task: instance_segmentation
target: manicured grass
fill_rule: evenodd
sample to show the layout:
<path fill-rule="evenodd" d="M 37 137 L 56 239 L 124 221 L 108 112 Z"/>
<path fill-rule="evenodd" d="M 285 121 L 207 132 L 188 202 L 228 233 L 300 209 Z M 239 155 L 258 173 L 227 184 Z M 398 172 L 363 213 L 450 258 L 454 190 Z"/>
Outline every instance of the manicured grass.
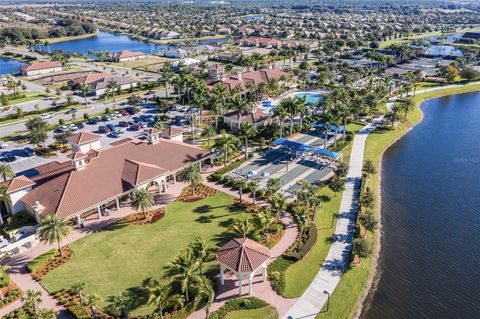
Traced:
<path fill-rule="evenodd" d="M 334 233 L 336 219 L 332 222 L 332 218 L 334 214 L 338 213 L 342 196 L 342 193 L 334 193 L 327 187 L 323 187 L 320 192 L 319 196 L 324 196 L 330 200 L 326 202 L 317 210 L 315 222 L 317 227 L 317 241 L 314 246 L 306 257 L 289 267 L 285 274 L 286 284 L 285 291 L 283 295 L 288 298 L 300 297 L 313 280 L 324 261 L 328 253 L 331 243 L 331 237 Z M 344 155 L 344 162 L 349 163 L 351 148 L 351 142 L 348 146 L 344 147 L 341 151 Z M 348 130 L 355 133 L 359 131 L 362 126 L 357 124 L 349 124 Z"/>
<path fill-rule="evenodd" d="M 42 285 L 51 292 L 64 288 L 69 288 L 73 283 L 78 281 L 86 283 L 86 292 L 96 294 L 101 297 L 100 307 L 105 307 L 109 296 L 119 295 L 126 289 L 135 289 L 141 286 L 143 281 L 150 277 L 168 282 L 172 278 L 165 278 L 166 266 L 180 250 L 184 248 L 197 236 L 207 240 L 210 246 L 217 247 L 229 240 L 233 236 L 226 230 L 233 219 L 239 217 L 243 212 L 237 210 L 233 205 L 233 197 L 223 193 L 219 193 L 213 197 L 192 203 L 180 202 L 174 202 L 166 207 L 166 216 L 161 220 L 151 225 L 131 225 L 121 222 L 116 223 L 100 231 L 94 233 L 70 245 L 75 255 L 73 259 L 65 264 L 49 273 L 42 281 Z M 143 306 L 133 311 L 131 315 L 139 315 L 151 313 L 154 309 L 149 306 Z M 205 268 L 211 267 L 216 269 L 216 264 L 212 263 Z"/>
<path fill-rule="evenodd" d="M 113 66 L 117 66 L 129 68 L 136 68 L 144 66 L 155 64 L 155 68 L 157 68 L 161 67 L 161 63 L 162 63 L 168 60 L 168 59 L 155 56 L 151 55 L 148 55 L 147 58 L 130 61 L 127 61 L 118 63 L 114 63 L 110 64 Z"/>
<path fill-rule="evenodd" d="M 225 318 L 226 319 L 277 319 L 278 315 L 276 311 L 273 307 L 267 306 L 269 307 L 258 308 L 260 309 L 246 310 L 240 310 L 228 313 Z"/>
<path fill-rule="evenodd" d="M 50 94 L 35 91 L 31 91 L 29 92 L 20 92 L 20 94 L 26 94 L 26 96 L 22 98 L 14 99 L 9 99 L 8 101 L 9 105 L 17 104 L 22 103 L 38 100 L 45 98 L 50 96 Z"/>
<path fill-rule="evenodd" d="M 97 33 L 92 33 L 94 34 L 87 34 L 75 36 L 69 36 L 54 38 L 43 39 L 43 41 L 48 41 L 50 45 L 51 44 L 61 42 L 76 40 L 84 39 L 89 38 L 96 37 L 97 35 Z"/>
<path fill-rule="evenodd" d="M 373 267 L 376 258 L 372 254 L 369 258 L 363 259 L 361 265 L 350 269 L 343 275 L 337 287 L 333 293 L 330 300 L 330 307 L 329 311 L 320 313 L 316 318 L 325 318 L 346 319 L 352 317 L 364 292 L 365 286 L 373 271 Z M 407 132 L 410 128 L 421 120 L 422 116 L 421 110 L 417 107 L 414 111 L 408 114 L 406 121 L 399 125 L 393 130 L 386 129 L 373 131 L 369 136 L 367 140 L 365 152 L 365 160 L 371 159 L 377 168 L 380 164 L 382 152 L 394 141 Z M 447 95 L 463 93 L 480 90 L 480 85 L 471 85 L 457 88 L 448 88 L 441 90 L 419 94 L 413 98 L 418 106 L 425 100 Z M 368 186 L 375 196 L 379 205 L 380 200 L 380 187 L 379 172 L 369 177 Z M 368 232 L 368 240 L 373 243 L 379 234 Z M 380 214 L 378 204 L 375 210 L 377 216 Z"/>
<path fill-rule="evenodd" d="M 396 44 L 405 43 L 415 39 L 419 39 L 434 36 L 438 36 L 451 34 L 469 32 L 477 32 L 480 30 L 476 29 L 459 29 L 454 32 L 443 33 L 439 32 L 433 32 L 414 35 L 406 38 L 401 38 L 384 41 L 380 43 L 379 48 L 382 49 L 389 46 L 393 44 Z"/>

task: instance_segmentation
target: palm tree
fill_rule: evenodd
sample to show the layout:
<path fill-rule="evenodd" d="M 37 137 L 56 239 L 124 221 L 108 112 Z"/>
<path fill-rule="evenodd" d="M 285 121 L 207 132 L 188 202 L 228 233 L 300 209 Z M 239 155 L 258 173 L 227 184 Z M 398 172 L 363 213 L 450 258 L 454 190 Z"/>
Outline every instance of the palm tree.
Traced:
<path fill-rule="evenodd" d="M 276 177 L 272 178 L 270 178 L 267 180 L 266 187 L 266 195 L 270 198 L 276 194 L 280 189 L 282 186 L 282 182 L 280 178 Z"/>
<path fill-rule="evenodd" d="M 376 169 L 372 161 L 370 160 L 366 160 L 363 166 L 362 171 L 364 176 L 368 178 L 369 175 L 374 174 L 376 173 Z"/>
<path fill-rule="evenodd" d="M 199 237 L 197 236 L 194 241 L 189 244 L 188 249 L 190 249 L 192 253 L 192 257 L 199 263 L 199 268 L 201 274 L 202 272 L 202 268 L 203 264 L 207 261 L 208 253 L 208 249 L 207 242 Z"/>
<path fill-rule="evenodd" d="M 401 108 L 404 113 L 404 117 L 405 119 L 407 118 L 407 114 L 415 109 L 416 105 L 414 100 L 410 97 L 408 97 L 403 100 L 402 99 Z"/>
<path fill-rule="evenodd" d="M 100 299 L 99 297 L 93 294 L 90 294 L 86 296 L 86 300 L 85 304 L 90 308 L 90 311 L 93 319 L 95 319 L 97 318 L 96 313 L 96 307 Z"/>
<path fill-rule="evenodd" d="M 185 169 L 182 174 L 184 180 L 190 183 L 190 186 L 192 191 L 192 195 L 195 194 L 195 189 L 200 183 L 201 185 L 202 178 L 200 169 L 199 164 L 194 163 L 190 163 Z"/>
<path fill-rule="evenodd" d="M 215 299 L 215 292 L 211 282 L 208 278 L 204 277 L 200 277 L 197 281 L 195 285 L 196 293 L 195 300 L 196 305 L 204 303 L 205 305 L 206 319 L 208 319 L 210 314 L 210 308 L 213 303 Z"/>
<path fill-rule="evenodd" d="M 217 138 L 214 145 L 214 149 L 223 152 L 224 158 L 224 166 L 228 165 L 227 164 L 228 158 L 228 153 L 231 151 L 236 151 L 237 147 L 237 142 L 234 136 L 230 135 L 227 134 L 225 130 L 222 130 L 221 135 L 222 136 L 217 137 Z"/>
<path fill-rule="evenodd" d="M 147 286 L 148 292 L 148 303 L 156 307 L 158 312 L 161 319 L 163 319 L 163 312 L 165 308 L 172 307 L 177 308 L 183 306 L 184 302 L 184 296 L 177 294 L 172 294 L 171 285 L 161 285 L 158 281 L 154 280 Z"/>
<path fill-rule="evenodd" d="M 0 174 L 5 182 L 7 180 L 16 176 L 16 174 L 12 166 L 8 164 L 4 163 L 0 163 Z"/>
<path fill-rule="evenodd" d="M 137 297 L 132 294 L 131 292 L 127 291 L 123 291 L 120 296 L 113 296 L 109 298 L 109 304 L 107 308 L 109 311 L 114 312 L 120 313 L 121 317 L 125 319 L 128 319 L 129 313 L 135 306 Z"/>
<path fill-rule="evenodd" d="M 286 198 L 283 194 L 277 193 L 276 194 L 267 200 L 267 201 L 270 205 L 271 209 L 275 212 L 275 214 L 277 221 L 281 218 L 280 217 L 281 211 L 285 209 L 287 203 Z"/>
<path fill-rule="evenodd" d="M 201 135 L 203 137 L 201 138 L 206 138 L 207 140 L 208 145 L 210 146 L 210 142 L 212 138 L 216 136 L 216 131 L 215 127 L 208 125 L 210 126 L 205 127 L 204 130 Z"/>
<path fill-rule="evenodd" d="M 38 305 L 42 302 L 41 293 L 41 292 L 30 289 L 28 289 L 25 293 L 23 297 L 24 305 L 28 308 L 35 314 L 37 314 L 39 309 L 38 310 Z"/>
<path fill-rule="evenodd" d="M 84 98 L 85 104 L 86 107 L 87 105 L 87 96 L 91 91 L 91 87 L 87 84 L 80 84 L 79 89 L 79 90 L 82 94 Z"/>
<path fill-rule="evenodd" d="M 240 96 L 241 95 L 236 95 L 231 102 L 231 106 L 237 113 L 237 117 L 238 125 L 237 129 L 239 130 L 240 129 L 241 121 L 241 116 L 247 114 L 251 110 L 248 106 L 247 101 Z"/>
<path fill-rule="evenodd" d="M 248 217 L 244 216 L 243 217 L 235 219 L 232 223 L 229 228 L 231 232 L 235 233 L 234 234 L 243 238 L 246 238 L 249 233 L 253 230 L 253 226 L 250 219 Z"/>
<path fill-rule="evenodd" d="M 174 260 L 168 264 L 170 274 L 176 279 L 180 280 L 182 292 L 185 293 L 185 299 L 188 303 L 189 299 L 189 289 L 190 283 L 196 279 L 198 275 L 199 267 L 199 263 L 193 258 L 193 254 L 191 250 L 187 250 L 182 252 L 174 258 Z"/>
<path fill-rule="evenodd" d="M 9 90 L 13 90 L 13 95 L 17 95 L 19 89 L 21 85 L 21 82 L 19 81 L 17 82 L 13 79 L 9 77 L 7 79 L 7 89 Z"/>
<path fill-rule="evenodd" d="M 288 117 L 288 112 L 285 106 L 280 103 L 278 106 L 273 109 L 273 117 L 278 118 L 279 122 L 280 122 L 279 129 L 279 137 L 282 138 L 283 136 L 283 127 L 285 119 Z"/>
<path fill-rule="evenodd" d="M 63 256 L 63 251 L 62 253 L 60 242 L 69 235 L 72 229 L 68 221 L 64 219 L 61 219 L 54 214 L 50 214 L 41 221 L 39 236 L 42 242 L 47 242 L 51 245 L 52 244 L 57 243 L 60 256 Z"/>
<path fill-rule="evenodd" d="M 85 283 L 81 282 L 76 282 L 72 285 L 71 289 L 74 293 L 78 295 L 80 300 L 80 304 L 83 308 L 84 304 L 83 291 L 85 288 Z"/>
<path fill-rule="evenodd" d="M 110 80 L 109 80 L 106 87 L 108 93 L 112 95 L 113 101 L 114 102 L 113 109 L 117 108 L 116 107 L 116 92 L 119 91 L 120 91 L 120 87 L 116 81 L 112 79 Z"/>
<path fill-rule="evenodd" d="M 8 189 L 8 187 L 7 185 L 3 185 L 1 186 L 0 187 L 0 203 L 2 203 L 2 202 L 6 205 L 10 203 L 11 203 L 11 199 L 9 195 L 7 194 L 6 193 Z M 3 219 L 0 212 L 0 225 L 3 225 L 4 223 Z"/>
<path fill-rule="evenodd" d="M 142 188 L 135 191 L 134 190 L 133 196 L 132 207 L 138 211 L 142 212 L 144 214 L 144 218 L 147 218 L 147 212 L 152 208 L 154 204 L 154 200 L 152 195 L 146 188 Z"/>
<path fill-rule="evenodd" d="M 242 178 L 237 181 L 237 185 L 239 189 L 239 203 L 242 204 L 243 190 L 244 189 L 247 187 L 247 183 Z"/>
<path fill-rule="evenodd" d="M 0 280 L 4 281 L 3 280 L 3 279 L 9 276 L 7 272 L 10 268 L 11 267 L 7 264 L 0 264 Z M 1 253 L 0 258 L 0 262 L 6 259 L 11 257 L 11 255 L 7 253 Z M 4 301 L 4 296 L 1 288 L 0 290 L 0 300 Z"/>
<path fill-rule="evenodd" d="M 256 203 L 256 193 L 258 189 L 259 185 L 259 182 L 257 180 L 253 180 L 248 182 L 248 186 L 250 190 L 252 193 L 253 201 L 253 205 L 257 204 Z"/>
<path fill-rule="evenodd" d="M 238 133 L 239 137 L 244 138 L 245 144 L 245 159 L 249 158 L 248 157 L 248 140 L 256 135 L 256 131 L 252 123 L 248 122 L 242 122 Z"/>
<path fill-rule="evenodd" d="M 308 226 L 309 222 L 308 211 L 307 207 L 303 206 L 295 206 L 293 210 L 293 216 L 296 223 L 299 228 L 299 236 L 302 237 L 305 228 Z"/>

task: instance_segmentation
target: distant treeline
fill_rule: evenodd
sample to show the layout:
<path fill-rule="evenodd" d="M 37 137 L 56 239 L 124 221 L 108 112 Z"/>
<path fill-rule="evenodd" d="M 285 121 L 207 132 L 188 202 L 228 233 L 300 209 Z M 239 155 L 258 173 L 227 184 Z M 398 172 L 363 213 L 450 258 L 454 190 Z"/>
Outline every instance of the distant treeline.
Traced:
<path fill-rule="evenodd" d="M 89 22 L 71 19 L 70 18 L 58 19 L 54 26 L 47 30 L 42 30 L 37 28 L 15 27 L 6 27 L 0 29 L 0 42 L 18 44 L 25 43 L 29 40 L 35 40 L 47 38 L 56 38 L 66 36 L 75 36 L 93 33 L 96 31 L 96 26 Z"/>

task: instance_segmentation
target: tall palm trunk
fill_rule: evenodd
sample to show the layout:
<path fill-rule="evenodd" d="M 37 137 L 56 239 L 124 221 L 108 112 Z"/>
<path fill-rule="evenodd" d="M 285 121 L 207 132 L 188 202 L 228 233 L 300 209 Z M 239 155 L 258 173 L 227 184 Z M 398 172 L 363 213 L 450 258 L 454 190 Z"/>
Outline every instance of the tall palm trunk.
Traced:
<path fill-rule="evenodd" d="M 290 137 L 293 133 L 293 123 L 294 117 L 292 114 L 290 121 Z"/>
<path fill-rule="evenodd" d="M 245 137 L 245 161 L 248 157 L 248 137 Z"/>
<path fill-rule="evenodd" d="M 242 203 L 243 189 L 241 186 L 239 189 L 239 197 L 240 205 Z"/>

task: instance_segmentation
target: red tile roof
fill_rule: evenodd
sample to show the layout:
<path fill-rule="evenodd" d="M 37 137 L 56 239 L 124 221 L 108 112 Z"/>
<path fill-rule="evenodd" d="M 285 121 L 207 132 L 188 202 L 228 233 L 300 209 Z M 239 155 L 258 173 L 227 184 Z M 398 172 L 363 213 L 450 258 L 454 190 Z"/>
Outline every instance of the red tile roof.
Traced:
<path fill-rule="evenodd" d="M 28 178 L 29 177 L 21 176 L 17 176 L 19 177 L 15 177 L 9 181 L 7 190 L 6 191 L 7 194 L 11 193 L 17 190 L 30 186 L 35 185 L 35 182 Z"/>
<path fill-rule="evenodd" d="M 101 137 L 102 136 L 89 132 L 85 131 L 73 135 L 69 137 L 68 136 L 68 141 L 69 141 L 75 144 L 80 145 L 92 142 L 100 139 Z"/>
<path fill-rule="evenodd" d="M 62 63 L 55 61 L 46 61 L 42 62 L 34 62 L 30 64 L 22 66 L 20 69 L 24 72 L 31 71 L 42 70 L 46 69 L 62 67 Z"/>
<path fill-rule="evenodd" d="M 184 131 L 183 129 L 173 126 L 171 126 L 162 130 L 162 137 L 174 137 L 179 135 L 183 133 Z"/>
<path fill-rule="evenodd" d="M 252 123 L 260 123 L 267 120 L 271 118 L 270 114 L 266 113 L 259 109 L 256 109 L 255 112 L 250 113 L 243 115 L 243 113 L 240 117 L 240 122 L 246 121 Z M 236 122 L 238 119 L 238 111 L 231 111 L 233 112 L 226 113 L 224 116 Z"/>
<path fill-rule="evenodd" d="M 259 268 L 262 264 L 270 258 L 270 253 L 268 248 L 248 238 L 235 238 L 230 241 L 220 248 L 217 253 L 217 257 L 218 261 L 226 266 L 230 269 L 237 272 L 252 272 Z"/>
<path fill-rule="evenodd" d="M 231 90 L 232 89 L 241 84 L 246 88 L 248 83 L 252 82 L 257 85 L 262 82 L 269 83 L 273 79 L 279 79 L 283 76 L 288 76 L 288 73 L 282 71 L 277 69 L 265 69 L 261 70 L 245 72 L 241 73 L 241 80 L 238 75 L 227 75 L 225 79 L 222 83 Z M 216 81 L 218 82 L 213 82 L 208 84 L 210 87 L 214 86 L 220 82 Z"/>
<path fill-rule="evenodd" d="M 127 50 L 123 50 L 125 51 L 122 51 L 112 54 L 112 57 L 116 59 L 134 57 L 139 56 L 143 56 L 146 54 L 142 52 L 132 52 Z"/>
<path fill-rule="evenodd" d="M 103 72 L 99 73 L 93 73 L 73 79 L 72 81 L 79 84 L 91 84 L 102 80 L 106 78 L 109 78 L 115 76 L 111 73 L 106 72 Z"/>
<path fill-rule="evenodd" d="M 95 207 L 132 189 L 133 186 L 158 176 L 181 169 L 189 162 L 198 160 L 211 153 L 207 150 L 191 145 L 164 139 L 155 144 L 133 140 L 97 152 L 93 152 L 86 167 L 82 170 L 65 169 L 62 173 L 40 183 L 30 192 L 21 199 L 26 205 L 33 206 L 37 200 L 45 207 L 45 214 L 55 213 L 62 218 L 71 217 L 90 208 Z M 41 175 L 35 178 L 41 181 Z"/>

